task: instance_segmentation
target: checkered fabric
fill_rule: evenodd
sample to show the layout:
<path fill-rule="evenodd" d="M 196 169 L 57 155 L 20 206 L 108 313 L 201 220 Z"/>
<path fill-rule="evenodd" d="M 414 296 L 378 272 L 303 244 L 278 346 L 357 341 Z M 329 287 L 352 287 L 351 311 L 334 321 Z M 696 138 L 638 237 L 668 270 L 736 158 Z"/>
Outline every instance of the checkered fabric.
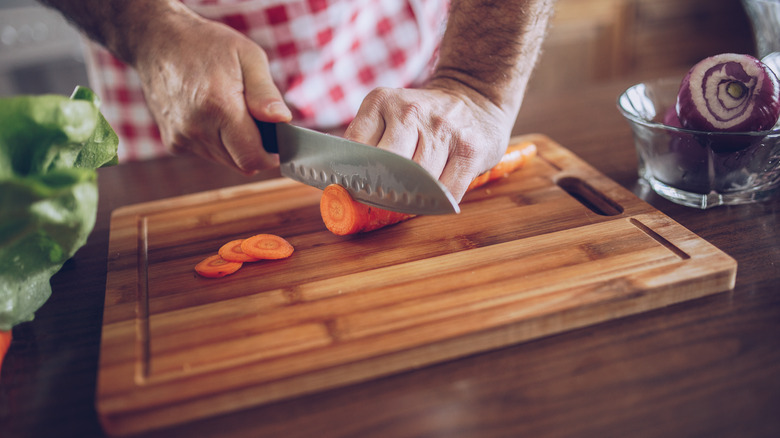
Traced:
<path fill-rule="evenodd" d="M 182 0 L 186 5 L 202 16 L 229 25 L 258 43 L 267 53 L 273 78 L 293 112 L 296 124 L 317 129 L 326 129 L 345 125 L 352 119 L 367 93 L 377 87 L 406 87 L 421 83 L 430 73 L 446 19 L 448 0 Z M 165 154 L 157 128 L 146 106 L 139 79 L 131 69 L 94 43 L 87 43 L 90 83 L 103 101 L 101 110 L 120 137 L 120 161 L 145 159 Z"/>

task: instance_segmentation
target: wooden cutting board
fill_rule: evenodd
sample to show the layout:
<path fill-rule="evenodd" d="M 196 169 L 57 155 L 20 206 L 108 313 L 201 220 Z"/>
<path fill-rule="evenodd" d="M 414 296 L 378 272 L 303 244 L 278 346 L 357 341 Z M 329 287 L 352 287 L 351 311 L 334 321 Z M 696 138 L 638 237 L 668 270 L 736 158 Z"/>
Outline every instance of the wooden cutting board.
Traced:
<path fill-rule="evenodd" d="M 731 289 L 735 282 L 736 261 L 609 179 L 544 135 L 527 135 L 512 140 L 536 142 L 540 155 L 519 172 L 467 194 L 460 215 L 420 217 L 367 234 L 339 238 L 326 230 L 319 215 L 320 191 L 290 180 L 278 179 L 116 209 L 111 220 L 108 272 L 96 406 L 107 433 L 134 433 L 361 381 L 557 333 Z M 229 240 L 270 232 L 286 237 L 297 250 L 289 259 L 248 264 L 232 276 L 209 280 L 194 274 L 193 266 Z"/>

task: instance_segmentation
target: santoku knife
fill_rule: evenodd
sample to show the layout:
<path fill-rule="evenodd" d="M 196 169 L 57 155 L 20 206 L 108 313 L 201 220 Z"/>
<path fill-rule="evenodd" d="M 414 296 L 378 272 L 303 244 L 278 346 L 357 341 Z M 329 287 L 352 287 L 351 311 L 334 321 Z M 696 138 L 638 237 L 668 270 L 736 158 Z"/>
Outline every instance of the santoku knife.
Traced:
<path fill-rule="evenodd" d="M 459 206 L 447 189 L 427 171 L 415 162 L 388 151 L 331 135 L 285 123 L 271 123 L 256 121 L 262 137 L 263 146 L 266 151 L 279 154 L 281 175 L 321 189 L 331 184 L 343 185 L 354 199 L 366 204 L 404 213 L 428 215 L 459 213 Z"/>

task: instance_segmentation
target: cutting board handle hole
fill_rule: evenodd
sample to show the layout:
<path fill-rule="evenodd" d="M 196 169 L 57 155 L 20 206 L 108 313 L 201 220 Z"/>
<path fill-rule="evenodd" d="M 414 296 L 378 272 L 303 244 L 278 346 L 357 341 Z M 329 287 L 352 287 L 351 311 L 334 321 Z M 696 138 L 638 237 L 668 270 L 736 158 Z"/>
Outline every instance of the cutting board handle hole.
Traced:
<path fill-rule="evenodd" d="M 612 216 L 621 214 L 624 210 L 620 205 L 579 178 L 567 176 L 557 179 L 556 184 L 578 201 L 596 214 L 604 216 Z"/>

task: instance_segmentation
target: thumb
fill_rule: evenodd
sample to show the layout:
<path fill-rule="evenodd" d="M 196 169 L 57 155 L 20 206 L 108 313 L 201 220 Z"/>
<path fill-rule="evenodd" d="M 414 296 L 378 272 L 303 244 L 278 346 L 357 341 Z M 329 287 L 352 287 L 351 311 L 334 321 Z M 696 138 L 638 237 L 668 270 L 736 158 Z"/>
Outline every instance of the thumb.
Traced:
<path fill-rule="evenodd" d="M 259 46 L 255 46 L 241 60 L 241 65 L 244 82 L 244 90 L 247 107 L 251 115 L 258 120 L 268 122 L 289 122 L 292 118 L 292 113 L 283 100 L 281 93 L 273 82 L 267 56 Z"/>

